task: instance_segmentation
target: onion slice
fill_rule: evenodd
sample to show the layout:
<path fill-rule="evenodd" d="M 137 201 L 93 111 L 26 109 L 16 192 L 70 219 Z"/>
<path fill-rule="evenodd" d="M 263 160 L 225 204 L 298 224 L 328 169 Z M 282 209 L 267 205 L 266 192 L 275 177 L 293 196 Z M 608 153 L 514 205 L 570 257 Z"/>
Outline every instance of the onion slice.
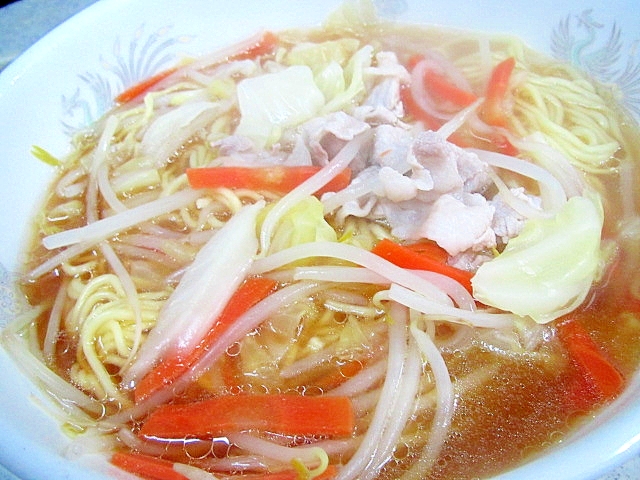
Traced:
<path fill-rule="evenodd" d="M 245 278 L 257 251 L 256 222 L 257 216 L 264 205 L 264 200 L 241 209 L 205 244 L 185 273 L 177 287 L 163 307 L 156 325 L 140 349 L 136 359 L 124 376 L 125 383 L 136 382 L 153 367 L 156 362 L 171 349 L 178 351 L 189 351 L 201 340 L 223 309 L 230 298 Z"/>

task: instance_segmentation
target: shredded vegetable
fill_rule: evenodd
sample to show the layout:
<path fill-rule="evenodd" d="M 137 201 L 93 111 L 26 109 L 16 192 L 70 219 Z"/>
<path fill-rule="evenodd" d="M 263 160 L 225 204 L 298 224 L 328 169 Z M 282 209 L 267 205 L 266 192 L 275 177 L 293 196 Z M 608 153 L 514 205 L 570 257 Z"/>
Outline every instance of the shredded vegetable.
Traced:
<path fill-rule="evenodd" d="M 474 296 L 483 303 L 524 316 L 529 316 L 541 323 L 546 323 L 576 308 L 585 298 L 598 273 L 601 257 L 600 239 L 603 223 L 603 212 L 598 200 L 584 197 L 572 197 L 554 217 L 547 219 L 533 219 L 528 222 L 519 236 L 510 241 L 503 253 L 493 260 L 482 265 L 472 279 Z"/>
<path fill-rule="evenodd" d="M 137 381 L 152 368 L 153 364 L 169 352 L 176 353 L 193 349 L 202 339 L 240 284 L 244 281 L 258 247 L 257 239 L 255 235 L 257 216 L 264 204 L 260 202 L 246 207 L 221 228 L 202 249 L 163 308 L 156 325 L 139 351 L 135 361 L 126 372 L 126 381 Z"/>
<path fill-rule="evenodd" d="M 344 397 L 331 396 L 271 395 L 228 395 L 190 404 L 166 405 L 158 408 L 146 419 L 138 435 L 157 438 L 180 438 L 190 435 L 205 438 L 220 436 L 228 432 L 235 432 L 255 429 L 283 435 L 307 435 L 348 436 L 354 431 L 354 417 L 350 400 Z"/>

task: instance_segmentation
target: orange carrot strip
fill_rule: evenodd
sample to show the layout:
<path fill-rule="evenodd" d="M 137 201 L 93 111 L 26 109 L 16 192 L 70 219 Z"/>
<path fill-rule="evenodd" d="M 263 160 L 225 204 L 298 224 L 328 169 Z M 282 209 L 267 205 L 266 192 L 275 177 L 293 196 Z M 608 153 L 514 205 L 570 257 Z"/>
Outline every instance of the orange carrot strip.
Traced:
<path fill-rule="evenodd" d="M 412 94 L 409 86 L 405 85 L 400 88 L 400 98 L 403 104 L 405 112 L 416 121 L 423 123 L 426 129 L 437 130 L 442 124 L 442 122 L 425 111 L 419 105 L 415 100 Z"/>
<path fill-rule="evenodd" d="M 410 56 L 407 62 L 406 67 L 409 71 L 413 70 L 417 64 L 423 60 L 424 60 L 424 56 L 420 54 L 415 54 L 411 56 Z"/>
<path fill-rule="evenodd" d="M 480 116 L 487 124 L 500 127 L 507 127 L 508 123 L 507 115 L 504 109 L 504 103 L 505 97 L 508 91 L 510 78 L 515 66 L 515 58 L 509 57 L 495 66 L 493 70 L 488 84 L 484 102 L 480 112 Z"/>
<path fill-rule="evenodd" d="M 581 324 L 574 318 L 570 318 L 560 322 L 557 326 L 558 337 L 566 349 L 572 362 L 583 377 L 574 383 L 577 388 L 577 392 L 581 394 L 583 398 L 575 398 L 573 403 L 582 408 L 589 408 L 597 403 L 615 398 L 624 388 L 625 381 L 623 376 L 601 350 Z"/>
<path fill-rule="evenodd" d="M 265 395 L 225 395 L 198 402 L 186 404 L 164 404 L 151 413 L 139 431 L 140 436 L 162 438 L 183 438 L 187 436 L 199 438 L 210 438 L 234 432 L 249 430 L 257 430 L 286 435 L 291 435 L 344 437 L 352 434 L 355 423 L 354 413 L 350 399 L 342 396 L 307 396 L 291 394 L 269 394 Z"/>
<path fill-rule="evenodd" d="M 192 188 L 217 188 L 221 187 L 232 188 L 245 188 L 253 190 L 266 190 L 278 193 L 287 193 L 317 173 L 322 168 L 317 166 L 270 166 L 268 167 L 216 167 L 190 168 L 186 170 L 188 180 Z M 349 184 L 351 179 L 351 169 L 346 169 L 341 172 L 331 181 L 315 193 L 319 195 L 326 192 L 341 190 Z"/>
<path fill-rule="evenodd" d="M 472 92 L 460 88 L 452 83 L 443 75 L 433 70 L 426 70 L 424 78 L 424 84 L 427 90 L 439 100 L 446 100 L 459 107 L 466 107 L 476 101 L 478 97 Z"/>
<path fill-rule="evenodd" d="M 144 478 L 156 480 L 188 480 L 188 478 L 174 470 L 173 466 L 173 462 L 166 460 L 136 453 L 115 452 L 110 459 L 111 463 L 121 469 Z"/>
<path fill-rule="evenodd" d="M 231 298 L 212 327 L 195 349 L 189 352 L 181 352 L 164 360 L 143 378 L 135 388 L 135 401 L 138 403 L 162 388 L 170 385 L 193 366 L 224 331 L 240 316 L 275 290 L 278 282 L 265 277 L 250 277 L 241 285 Z"/>
<path fill-rule="evenodd" d="M 451 135 L 448 139 L 450 142 L 462 148 L 477 148 L 485 150 L 494 151 L 511 156 L 516 156 L 520 151 L 508 140 L 506 136 L 497 131 L 479 134 L 476 132 L 460 130 Z"/>
<path fill-rule="evenodd" d="M 128 88 L 115 97 L 115 101 L 118 103 L 126 103 L 149 91 L 153 87 L 166 78 L 177 71 L 178 67 L 173 67 L 156 74 Z"/>
<path fill-rule="evenodd" d="M 229 61 L 240 60 L 253 59 L 265 54 L 271 53 L 275 48 L 278 42 L 278 37 L 273 32 L 267 31 L 259 41 L 245 50 L 230 56 L 228 59 Z"/>
<path fill-rule="evenodd" d="M 444 264 L 448 260 L 449 256 L 447 252 L 435 242 L 427 239 L 403 245 L 404 247 L 422 256 L 426 256 Z"/>
<path fill-rule="evenodd" d="M 428 255 L 422 255 L 400 244 L 394 242 L 388 239 L 381 239 L 372 250 L 372 252 L 402 268 L 426 270 L 442 274 L 447 276 L 457 281 L 461 284 L 470 292 L 472 291 L 471 282 L 472 273 L 467 271 L 456 268 L 446 264 Z"/>

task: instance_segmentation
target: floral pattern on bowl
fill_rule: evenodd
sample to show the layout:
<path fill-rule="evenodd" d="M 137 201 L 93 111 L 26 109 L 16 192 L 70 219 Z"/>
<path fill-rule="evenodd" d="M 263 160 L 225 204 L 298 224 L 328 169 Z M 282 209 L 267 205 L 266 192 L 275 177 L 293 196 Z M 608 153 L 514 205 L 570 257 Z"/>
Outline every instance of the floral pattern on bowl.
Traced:
<path fill-rule="evenodd" d="M 622 30 L 614 22 L 610 27 L 594 19 L 592 9 L 588 9 L 576 14 L 568 14 L 554 29 L 551 36 L 551 52 L 555 58 L 572 64 L 603 84 L 612 89 L 614 96 L 636 119 L 640 118 L 640 61 L 638 56 L 640 44 L 640 39 L 636 39 L 629 43 L 625 43 Z"/>
<path fill-rule="evenodd" d="M 62 121 L 65 132 L 70 135 L 88 126 L 99 118 L 113 106 L 113 99 L 117 94 L 164 69 L 178 61 L 177 47 L 192 40 L 190 36 L 182 35 L 175 36 L 171 34 L 172 27 L 167 26 L 148 33 L 142 24 L 134 33 L 130 40 L 118 37 L 114 43 L 109 54 L 100 55 L 101 72 L 88 71 L 78 76 L 79 84 L 71 94 L 62 96 L 63 117 Z"/>

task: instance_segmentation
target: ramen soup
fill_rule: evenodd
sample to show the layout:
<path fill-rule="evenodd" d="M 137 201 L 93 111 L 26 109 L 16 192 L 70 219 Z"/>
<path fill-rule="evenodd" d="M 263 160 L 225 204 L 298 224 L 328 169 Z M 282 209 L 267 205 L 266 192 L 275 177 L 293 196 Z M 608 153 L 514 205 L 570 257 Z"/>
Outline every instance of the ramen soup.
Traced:
<path fill-rule="evenodd" d="M 21 287 L 32 308 L 3 333 L 3 344 L 59 405 L 58 418 L 71 439 L 70 450 L 99 451 L 117 468 L 148 478 L 373 479 L 452 479 L 486 477 L 514 468 L 563 441 L 624 390 L 640 360 L 638 213 L 633 185 L 638 184 L 638 132 L 634 123 L 614 104 L 614 92 L 533 51 L 514 38 L 385 23 L 341 9 L 318 29 L 262 33 L 220 52 L 184 62 L 121 93 L 105 117 L 74 137 L 72 154 L 58 161 L 39 148 L 39 157 L 58 163 L 57 175 L 37 216 Z"/>

